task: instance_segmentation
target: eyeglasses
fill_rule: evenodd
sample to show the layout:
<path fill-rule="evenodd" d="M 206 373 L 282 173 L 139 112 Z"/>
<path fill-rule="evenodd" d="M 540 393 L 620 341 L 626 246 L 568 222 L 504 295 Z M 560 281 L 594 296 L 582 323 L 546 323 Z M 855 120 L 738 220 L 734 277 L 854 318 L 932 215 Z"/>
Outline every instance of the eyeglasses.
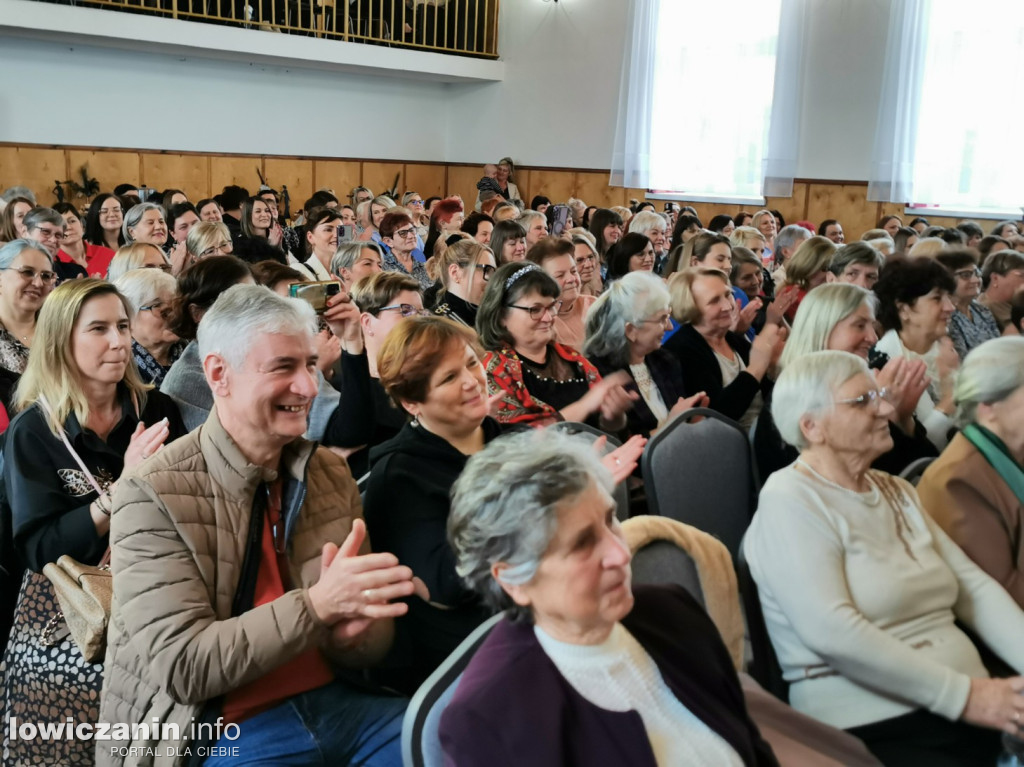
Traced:
<path fill-rule="evenodd" d="M 563 304 L 562 300 L 557 300 L 546 306 L 541 305 L 525 306 L 508 304 L 508 308 L 514 308 L 528 312 L 531 319 L 536 322 L 541 320 L 546 313 L 550 313 L 553 317 L 558 315 Z"/>
<path fill-rule="evenodd" d="M 57 241 L 62 241 L 66 238 L 63 230 L 56 230 L 48 228 L 38 227 L 36 230 L 40 236 L 44 237 L 51 238 Z"/>
<path fill-rule="evenodd" d="M 395 310 L 399 311 L 402 317 L 405 318 L 417 316 L 423 316 L 429 313 L 425 311 L 409 304 L 402 303 L 383 307 L 378 310 L 378 314 L 384 311 Z"/>
<path fill-rule="evenodd" d="M 955 272 L 954 271 L 954 276 L 959 279 L 967 281 L 982 275 L 981 269 L 976 267 L 972 269 L 967 269 Z"/>
<path fill-rule="evenodd" d="M 663 326 L 671 322 L 671 315 L 664 315 L 666 316 L 644 319 L 639 321 L 635 324 L 654 324 Z"/>
<path fill-rule="evenodd" d="M 230 242 L 223 242 L 205 249 L 200 253 L 200 258 L 215 254 L 220 255 L 231 253 L 233 249 L 233 244 Z"/>
<path fill-rule="evenodd" d="M 496 266 L 481 264 L 476 264 L 475 268 L 482 271 L 482 277 L 485 282 L 489 281 L 491 277 L 496 270 Z"/>
<path fill-rule="evenodd" d="M 407 238 L 411 236 L 414 236 L 416 232 L 415 228 L 411 227 L 404 229 L 395 231 L 394 234 L 395 237 Z"/>
<path fill-rule="evenodd" d="M 407 204 L 409 205 L 422 207 L 424 204 L 423 200 L 410 200 Z"/>
<path fill-rule="evenodd" d="M 165 320 L 169 319 L 173 312 L 172 307 L 160 301 L 154 301 L 152 304 L 139 307 L 138 312 L 149 311 Z"/>
<path fill-rule="evenodd" d="M 170 264 L 146 264 L 141 266 L 140 268 L 151 269 L 159 269 L 165 272 L 171 272 L 172 268 Z"/>
<path fill-rule="evenodd" d="M 890 397 L 890 393 L 888 389 L 884 387 L 879 390 L 870 390 L 859 396 L 854 398 L 845 399 L 836 401 L 836 404 L 847 404 L 859 407 L 865 407 L 870 404 L 880 407 L 881 401 L 884 400 L 888 402 Z"/>
<path fill-rule="evenodd" d="M 50 285 L 54 283 L 57 277 L 56 273 L 52 271 L 37 271 L 29 267 L 16 268 L 12 267 L 7 267 L 0 270 L 5 271 L 15 271 L 27 282 L 32 282 L 38 276 L 41 281 L 44 285 Z"/>

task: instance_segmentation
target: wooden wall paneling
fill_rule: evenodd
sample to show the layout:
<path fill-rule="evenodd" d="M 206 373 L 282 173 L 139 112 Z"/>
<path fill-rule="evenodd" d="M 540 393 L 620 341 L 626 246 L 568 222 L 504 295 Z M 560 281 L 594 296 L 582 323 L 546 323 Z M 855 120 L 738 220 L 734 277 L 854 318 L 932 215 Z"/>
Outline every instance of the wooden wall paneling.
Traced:
<path fill-rule="evenodd" d="M 159 190 L 170 188 L 181 189 L 193 203 L 211 196 L 209 185 L 209 167 L 210 159 L 208 155 L 193 154 L 141 153 L 141 173 L 140 182 Z"/>
<path fill-rule="evenodd" d="M 44 205 L 51 205 L 57 201 L 53 192 L 56 182 L 68 179 L 65 154 L 62 149 L 53 149 L 10 146 L 12 147 L 0 147 L 0 188 L 5 189 L 12 186 L 26 186 L 34 192 L 38 203 Z M 85 200 L 73 200 L 77 204 L 81 204 Z M 80 182 L 77 174 L 74 179 Z"/>
<path fill-rule="evenodd" d="M 528 209 L 531 200 L 534 196 L 541 195 L 550 199 L 552 203 L 565 202 L 569 197 L 577 196 L 576 189 L 577 173 L 573 171 L 553 171 L 534 169 L 530 170 L 530 188 L 528 192 L 519 187 L 524 203 Z M 622 197 L 615 198 L 615 204 L 621 204 Z M 607 189 L 607 181 L 605 176 L 605 182 L 602 186 Z"/>
<path fill-rule="evenodd" d="M 443 194 L 448 195 L 460 194 L 468 210 L 472 209 L 475 203 L 477 193 L 476 184 L 481 177 L 481 170 L 479 166 L 470 166 L 454 165 L 448 167 L 447 186 Z M 415 189 L 423 194 L 421 189 Z"/>
<path fill-rule="evenodd" d="M 314 164 L 312 160 L 267 157 L 264 161 L 264 175 L 269 185 L 280 192 L 282 185 L 287 186 L 293 214 L 314 192 Z"/>
<path fill-rule="evenodd" d="M 807 185 L 803 183 L 794 183 L 792 196 L 787 198 L 767 197 L 765 207 L 769 210 L 778 210 L 788 224 L 805 218 Z"/>
<path fill-rule="evenodd" d="M 71 176 L 80 180 L 80 168 L 86 164 L 89 177 L 99 180 L 100 192 L 112 192 L 115 187 L 122 183 L 140 184 L 140 161 L 138 152 L 122 152 L 106 150 L 67 150 Z"/>
<path fill-rule="evenodd" d="M 897 215 L 904 223 L 908 223 L 914 217 L 904 213 L 905 204 L 899 203 L 880 202 L 878 203 L 869 203 L 877 206 L 875 218 L 870 227 L 873 228 L 884 215 Z M 865 188 L 865 200 L 866 198 L 866 186 Z"/>
<path fill-rule="evenodd" d="M 627 188 L 622 190 L 624 193 L 624 200 L 636 199 L 641 202 L 646 201 L 647 190 L 638 188 Z M 660 201 L 652 201 L 659 206 L 659 210 L 663 210 L 663 203 Z M 592 203 L 584 197 L 583 200 L 589 205 Z"/>
<path fill-rule="evenodd" d="M 362 164 L 362 185 L 368 188 L 377 196 L 383 194 L 395 184 L 400 195 L 405 191 L 404 168 L 404 163 L 382 162 L 364 162 Z M 399 177 L 396 184 L 395 179 L 396 173 Z"/>
<path fill-rule="evenodd" d="M 533 172 L 525 169 L 517 169 L 514 184 L 515 182 L 526 207 L 528 207 L 530 201 L 536 192 L 532 191 L 534 179 Z M 474 186 L 481 176 L 481 172 L 478 168 L 476 178 L 474 182 Z"/>
<path fill-rule="evenodd" d="M 263 158 L 257 155 L 238 155 L 220 156 L 210 155 L 210 189 L 212 194 L 219 194 L 226 185 L 238 185 L 248 190 L 251 194 L 255 194 L 261 184 L 257 172 L 258 167 L 262 172 L 263 164 Z"/>
<path fill-rule="evenodd" d="M 406 164 L 405 169 L 405 187 L 402 191 L 416 191 L 424 200 L 432 196 L 442 196 L 445 191 L 445 165 L 439 165 Z M 402 200 L 396 200 L 399 204 Z"/>
<path fill-rule="evenodd" d="M 361 170 L 361 162 L 354 161 L 315 160 L 314 165 L 316 189 L 328 188 L 333 189 L 340 202 L 345 205 L 350 203 L 349 195 L 352 189 L 360 184 Z M 292 195 L 292 210 L 293 214 L 298 212 L 308 197 L 301 198 L 296 195 Z"/>
<path fill-rule="evenodd" d="M 613 187 L 608 184 L 609 173 L 605 172 L 581 172 L 575 173 L 575 192 L 572 196 L 582 200 L 588 205 L 594 205 L 605 208 L 620 205 L 626 205 L 630 196 L 627 190 L 620 187 Z M 552 202 L 565 202 L 569 197 L 557 200 L 552 197 Z"/>
<path fill-rule="evenodd" d="M 817 226 L 826 218 L 835 218 L 842 224 L 847 242 L 858 241 L 862 234 L 873 227 L 877 221 L 876 212 L 876 203 L 866 201 L 867 185 L 848 184 L 810 183 L 809 188 L 806 218 Z"/>

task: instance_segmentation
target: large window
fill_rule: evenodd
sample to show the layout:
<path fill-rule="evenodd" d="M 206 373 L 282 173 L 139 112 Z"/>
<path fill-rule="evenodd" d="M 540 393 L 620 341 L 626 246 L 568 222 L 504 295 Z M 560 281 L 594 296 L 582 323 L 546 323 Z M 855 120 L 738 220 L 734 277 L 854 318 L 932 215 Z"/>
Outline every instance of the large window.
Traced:
<path fill-rule="evenodd" d="M 738 0 L 694 3 L 669 0 L 661 3 L 655 48 L 654 91 L 650 145 L 650 187 L 695 197 L 760 198 L 772 108 L 781 0 Z"/>
<path fill-rule="evenodd" d="M 630 15 L 610 184 L 665 192 L 675 198 L 715 201 L 760 202 L 763 195 L 790 196 L 796 167 L 803 82 L 804 26 L 810 0 L 717 0 L 697 3 L 680 0 L 630 0 Z"/>
<path fill-rule="evenodd" d="M 1019 213 L 1024 201 L 1024 178 L 1019 169 L 1020 138 L 1024 104 L 1018 95 L 1024 74 L 1024 17 L 1019 0 L 976 0 L 968 5 L 947 0 L 894 0 L 886 64 L 885 82 L 872 177 L 872 198 L 940 207 L 966 212 Z"/>

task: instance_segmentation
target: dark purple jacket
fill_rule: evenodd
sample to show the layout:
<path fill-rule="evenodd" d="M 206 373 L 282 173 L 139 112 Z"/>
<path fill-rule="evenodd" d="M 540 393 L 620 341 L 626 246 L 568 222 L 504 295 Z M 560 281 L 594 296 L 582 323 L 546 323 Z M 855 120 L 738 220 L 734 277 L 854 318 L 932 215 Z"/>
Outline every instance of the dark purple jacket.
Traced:
<path fill-rule="evenodd" d="M 641 717 L 635 711 L 615 712 L 602 709 L 585 700 L 559 672 L 535 638 L 533 625 L 504 621 L 497 625 L 469 663 L 453 699 L 441 717 L 440 734 L 446 764 L 461 767 L 508 767 L 524 765 L 531 767 L 606 766 L 657 767 Z M 635 608 L 621 621 L 656 663 L 666 684 L 683 704 L 735 749 L 746 765 L 777 766 L 777 761 L 748 714 L 739 682 L 728 653 L 711 620 L 685 590 L 677 586 L 635 586 Z"/>

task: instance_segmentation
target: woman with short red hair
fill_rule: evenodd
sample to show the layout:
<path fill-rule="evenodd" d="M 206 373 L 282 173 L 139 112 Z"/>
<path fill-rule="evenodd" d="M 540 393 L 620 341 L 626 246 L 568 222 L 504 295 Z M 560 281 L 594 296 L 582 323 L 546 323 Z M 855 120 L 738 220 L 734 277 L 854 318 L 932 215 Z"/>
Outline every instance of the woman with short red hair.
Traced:
<path fill-rule="evenodd" d="M 433 255 L 434 246 L 438 239 L 445 239 L 449 236 L 459 231 L 465 219 L 463 202 L 458 197 L 451 197 L 439 201 L 433 206 L 427 238 L 423 251 L 428 259 Z"/>

